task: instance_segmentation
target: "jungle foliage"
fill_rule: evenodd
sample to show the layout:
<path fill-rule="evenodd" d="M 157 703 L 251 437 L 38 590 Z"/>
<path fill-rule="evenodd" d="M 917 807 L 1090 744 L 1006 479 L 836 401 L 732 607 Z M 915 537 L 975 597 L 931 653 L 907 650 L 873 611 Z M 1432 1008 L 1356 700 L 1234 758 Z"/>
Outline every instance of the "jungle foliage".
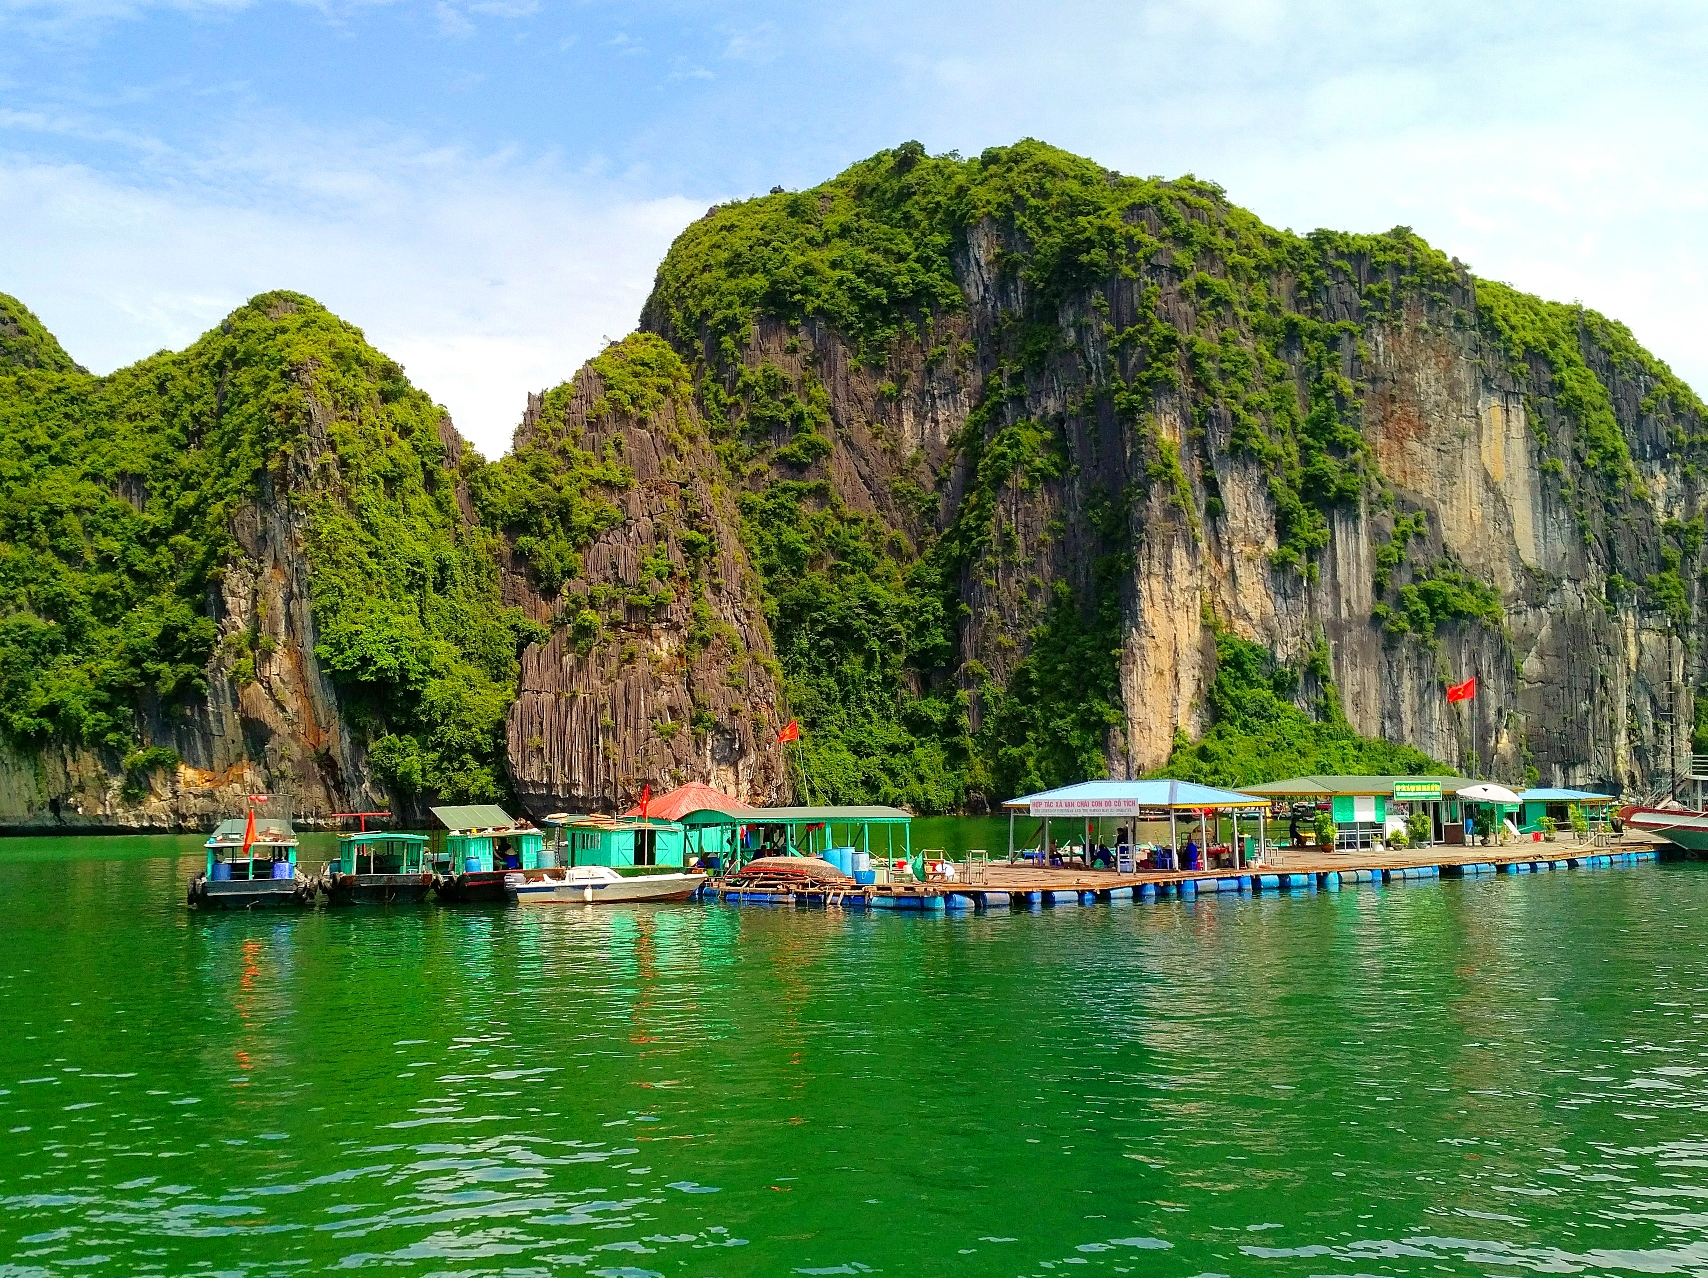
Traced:
<path fill-rule="evenodd" d="M 217 641 L 220 583 L 241 552 L 233 530 L 237 512 L 290 490 L 303 509 L 319 663 L 346 693 L 346 712 L 385 776 L 402 788 L 470 798 L 494 798 L 502 791 L 501 716 L 514 693 L 518 644 L 538 631 L 499 600 L 494 535 L 460 520 L 440 429 L 443 413 L 355 330 L 300 294 L 259 295 L 184 352 L 159 354 L 101 379 L 67 367 L 0 368 L 0 726 L 15 741 L 56 737 L 138 758 L 165 745 L 136 747 L 151 722 L 166 727 L 206 689 Z M 238 682 L 255 678 L 254 655 L 230 663 Z"/>
<path fill-rule="evenodd" d="M 1166 766 L 1167 776 L 1213 785 L 1240 786 L 1294 776 L 1320 774 L 1409 775 L 1449 775 L 1453 770 L 1413 748 L 1359 735 L 1348 724 L 1328 672 L 1326 649 L 1315 652 L 1303 671 L 1281 663 L 1260 646 L 1223 632 L 1216 640 L 1216 673 L 1206 702 L 1213 722 L 1198 743 L 1179 738 Z M 1310 713 L 1296 704 L 1304 675 L 1313 677 L 1320 689 Z"/>
<path fill-rule="evenodd" d="M 753 489 L 746 528 L 773 610 L 787 693 L 807 728 L 801 755 L 833 797 L 907 800 L 930 811 L 1101 774 L 1112 734 L 1123 722 L 1118 676 L 1124 580 L 1130 576 L 1134 510 L 1155 490 L 1193 533 L 1218 513 L 1212 438 L 1265 476 L 1276 514 L 1276 568 L 1313 577 L 1336 508 L 1356 507 L 1377 477 L 1361 429 L 1362 325 L 1331 317 L 1330 295 L 1379 324 L 1417 297 L 1445 305 L 1463 285 L 1455 265 L 1403 227 L 1381 236 L 1279 233 L 1229 203 L 1213 183 L 1128 177 L 1029 140 L 975 157 L 930 156 L 915 142 L 879 154 L 814 189 L 718 206 L 678 237 L 660 270 L 644 322 L 669 336 L 693 367 L 696 387 L 734 477 Z M 961 487 L 953 510 L 913 502 L 926 516 L 892 534 L 844 510 L 825 483 L 832 425 L 811 366 L 797 377 L 747 355 L 762 318 L 803 337 L 834 330 L 873 371 L 911 347 L 933 360 L 978 361 L 979 401 L 954 446 Z M 1034 618 L 1026 651 L 999 679 L 977 662 L 957 664 L 968 579 L 1025 566 L 1010 559 L 1007 499 L 1045 484 L 1069 485 L 1089 547 L 1088 570 L 1032 594 Z M 1087 382 L 1080 414 L 1118 414 L 1137 439 L 1143 478 L 1119 494 L 1076 485 L 1063 439 L 1072 421 L 1027 417 L 1028 390 L 1049 366 L 1091 343 L 1108 375 Z M 994 237 L 1008 304 L 985 348 L 956 347 L 946 322 L 967 309 L 955 260 L 979 236 Z M 1172 439 L 1156 423 L 1162 404 L 1184 400 L 1190 416 L 1188 437 Z M 890 775 L 904 757 L 911 785 Z"/>

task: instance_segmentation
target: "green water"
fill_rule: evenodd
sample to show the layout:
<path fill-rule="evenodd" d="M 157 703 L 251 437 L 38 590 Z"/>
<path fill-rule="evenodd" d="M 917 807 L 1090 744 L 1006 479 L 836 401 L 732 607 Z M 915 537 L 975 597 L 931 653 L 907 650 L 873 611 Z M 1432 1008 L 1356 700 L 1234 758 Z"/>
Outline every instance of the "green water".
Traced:
<path fill-rule="evenodd" d="M 936 919 L 718 907 L 413 910 L 192 918 L 179 904 L 195 841 L 0 842 L 0 1275 L 297 1274 L 361 1268 L 416 1275 L 1113 1274 L 1241 1275 L 1691 1273 L 1708 1272 L 1708 1126 L 1701 1087 L 1708 1054 L 1708 869 L 1687 866 L 1559 873 L 1285 898 L 1219 899 Z"/>

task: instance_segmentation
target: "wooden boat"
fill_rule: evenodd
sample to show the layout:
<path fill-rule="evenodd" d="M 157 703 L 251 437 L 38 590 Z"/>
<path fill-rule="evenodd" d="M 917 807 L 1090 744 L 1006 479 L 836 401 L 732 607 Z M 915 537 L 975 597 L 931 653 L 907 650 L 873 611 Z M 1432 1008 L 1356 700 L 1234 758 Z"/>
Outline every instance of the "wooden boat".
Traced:
<path fill-rule="evenodd" d="M 504 902 L 513 897 L 512 876 L 551 868 L 541 862 L 548 859 L 542 833 L 524 819 L 517 820 L 495 805 L 439 806 L 430 811 L 448 830 L 443 851 L 434 861 L 431 887 L 440 900 L 447 903 Z"/>
<path fill-rule="evenodd" d="M 515 874 L 511 886 L 520 904 L 607 904 L 619 902 L 646 902 L 681 901 L 689 898 L 707 881 L 707 875 L 697 872 L 650 874 L 626 876 L 607 866 L 578 866 L 526 876 Z"/>
<path fill-rule="evenodd" d="M 187 896 L 190 906 L 206 909 L 242 909 L 262 907 L 310 907 L 315 903 L 316 882 L 302 875 L 297 866 L 298 840 L 289 818 L 255 816 L 252 812 L 243 817 L 224 820 L 206 842 L 206 867 L 189 881 Z"/>
<path fill-rule="evenodd" d="M 1620 816 L 1625 827 L 1655 835 L 1693 852 L 1708 853 L 1708 813 L 1681 807 L 1669 808 L 1632 806 L 1621 809 Z"/>
<path fill-rule="evenodd" d="M 364 831 L 340 836 L 340 858 L 328 864 L 320 880 L 320 889 L 332 904 L 367 904 L 418 903 L 426 900 L 435 877 L 428 863 L 428 837 L 421 835 L 382 831 Z"/>

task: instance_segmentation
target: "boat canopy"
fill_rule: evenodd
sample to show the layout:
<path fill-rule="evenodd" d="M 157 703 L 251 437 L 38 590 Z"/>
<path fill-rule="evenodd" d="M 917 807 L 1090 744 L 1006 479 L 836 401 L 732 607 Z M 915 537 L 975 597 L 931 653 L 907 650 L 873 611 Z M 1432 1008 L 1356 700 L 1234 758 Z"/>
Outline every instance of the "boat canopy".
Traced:
<path fill-rule="evenodd" d="M 288 818 L 256 816 L 255 821 L 255 841 L 271 843 L 289 841 L 296 839 L 293 824 Z M 209 842 L 242 844 L 247 828 L 247 817 L 224 819 L 216 828 Z"/>
<path fill-rule="evenodd" d="M 1147 810 L 1181 811 L 1228 808 L 1268 808 L 1268 799 L 1194 783 L 1167 779 L 1088 781 L 1007 801 L 1003 807 L 1035 817 L 1106 817 L 1135 816 Z"/>
<path fill-rule="evenodd" d="M 474 830 L 502 832 L 514 829 L 532 828 L 528 822 L 511 817 L 505 810 L 496 805 L 435 806 L 429 810 L 448 830 L 457 833 Z"/>

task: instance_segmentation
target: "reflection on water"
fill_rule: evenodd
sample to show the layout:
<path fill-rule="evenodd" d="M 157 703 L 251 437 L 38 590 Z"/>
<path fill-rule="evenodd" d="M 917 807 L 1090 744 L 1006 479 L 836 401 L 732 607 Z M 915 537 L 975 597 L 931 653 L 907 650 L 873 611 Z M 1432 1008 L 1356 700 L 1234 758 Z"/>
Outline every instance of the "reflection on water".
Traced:
<path fill-rule="evenodd" d="M 1435 884 L 1299 898 L 1217 899 L 932 920 L 714 907 L 414 909 L 191 917 L 178 903 L 196 848 L 120 857 L 93 843 L 90 856 L 5 858 L 0 871 L 0 1276 L 211 1272 L 250 1275 L 371 1267 L 425 1274 L 1051 1273 L 1328 1274 L 1708 1273 L 1708 1004 L 1702 936 L 1708 874 L 1690 867 Z"/>

